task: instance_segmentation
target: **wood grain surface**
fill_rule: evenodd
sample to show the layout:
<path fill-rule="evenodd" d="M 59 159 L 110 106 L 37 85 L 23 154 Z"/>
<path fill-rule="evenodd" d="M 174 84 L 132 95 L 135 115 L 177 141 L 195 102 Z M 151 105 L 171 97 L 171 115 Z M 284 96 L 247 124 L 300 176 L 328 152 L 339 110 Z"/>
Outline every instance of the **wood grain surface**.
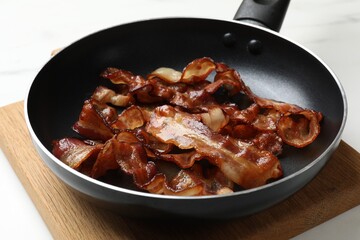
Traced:
<path fill-rule="evenodd" d="M 222 221 L 181 221 L 170 220 L 166 221 L 134 219 L 122 217 L 107 210 L 102 209 L 84 200 L 68 188 L 47 168 L 38 155 L 28 133 L 23 114 L 23 102 L 19 102 L 0 108 L 0 146 L 48 227 L 55 239 L 195 239 L 288 239 L 301 233 L 335 216 L 356 206 L 360 203 L 360 154 L 343 141 L 328 163 L 316 178 L 300 191 L 281 203 L 264 211 L 245 218 Z"/>

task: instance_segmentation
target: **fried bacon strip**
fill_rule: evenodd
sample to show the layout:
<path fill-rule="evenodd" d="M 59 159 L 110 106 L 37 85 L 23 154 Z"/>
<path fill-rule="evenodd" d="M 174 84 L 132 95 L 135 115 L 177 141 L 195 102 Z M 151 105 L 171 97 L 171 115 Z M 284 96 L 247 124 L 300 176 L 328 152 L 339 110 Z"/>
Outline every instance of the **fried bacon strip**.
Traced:
<path fill-rule="evenodd" d="M 179 82 L 181 79 L 181 77 L 182 73 L 171 68 L 164 67 L 160 67 L 147 76 L 148 79 L 158 78 L 163 80 L 171 84 Z"/>
<path fill-rule="evenodd" d="M 100 75 L 114 85 L 110 88 L 100 86 L 96 88 L 90 99 L 85 101 L 78 120 L 73 126 L 73 130 L 88 140 L 82 140 L 74 138 L 65 138 L 53 141 L 53 154 L 69 166 L 93 178 L 101 179 L 112 171 L 118 171 L 132 177 L 134 185 L 140 189 L 151 193 L 187 196 L 232 193 L 236 184 L 246 189 L 263 185 L 282 176 L 281 164 L 278 158 L 282 151 L 283 143 L 298 148 L 306 147 L 316 139 L 320 132 L 320 123 L 323 117 L 321 113 L 308 109 L 304 109 L 296 105 L 259 97 L 244 83 L 238 72 L 225 64 L 214 62 L 211 58 L 205 57 L 190 62 L 181 72 L 171 68 L 161 67 L 150 73 L 146 78 L 118 68 L 108 68 Z M 213 83 L 206 79 L 215 72 Z M 170 164 L 172 170 L 167 169 L 164 165 Z"/>
<path fill-rule="evenodd" d="M 117 112 L 115 108 L 111 107 L 104 103 L 99 102 L 94 99 L 86 100 L 84 104 L 78 120 L 73 126 L 73 130 L 83 136 L 95 140 L 101 140 L 105 141 L 113 136 L 114 134 L 111 128 L 110 124 L 117 119 Z"/>
<path fill-rule="evenodd" d="M 320 132 L 320 127 L 319 122 L 322 118 L 321 114 L 312 110 L 303 110 L 293 113 L 287 113 L 283 115 L 280 119 L 278 123 L 278 129 L 277 131 L 279 135 L 283 140 L 287 144 L 299 148 L 305 147 L 314 141 Z"/>
<path fill-rule="evenodd" d="M 102 103 L 110 103 L 115 106 L 124 107 L 128 106 L 134 102 L 134 100 L 131 94 L 122 95 L 110 89 L 103 86 L 98 86 L 95 90 L 91 98 L 96 100 Z"/>
<path fill-rule="evenodd" d="M 167 105 L 156 108 L 147 125 L 146 129 L 149 133 L 166 143 L 172 143 L 182 149 L 194 149 L 201 154 L 207 157 L 214 165 L 218 166 L 227 177 L 239 185 L 244 188 L 251 188 L 263 185 L 270 179 L 278 179 L 282 174 L 280 163 L 276 157 L 269 152 L 259 150 L 255 147 L 215 133 L 203 124 L 195 119 L 191 114 L 175 110 L 173 107 Z"/>
<path fill-rule="evenodd" d="M 187 65 L 183 71 L 180 81 L 184 83 L 191 83 L 191 84 L 204 81 L 216 68 L 216 64 L 212 59 L 206 57 L 202 58 L 196 59 Z"/>
<path fill-rule="evenodd" d="M 187 169 L 179 171 L 177 175 L 168 183 L 164 184 L 164 194 L 170 195 L 191 196 L 203 195 L 218 194 L 227 194 L 233 192 L 233 182 L 227 179 L 221 171 L 217 167 L 207 168 L 204 172 L 204 168 L 199 164 L 195 164 L 191 169 Z"/>
<path fill-rule="evenodd" d="M 102 144 L 90 145 L 85 143 L 85 142 L 75 138 L 64 138 L 62 139 L 53 141 L 53 154 L 59 159 L 67 165 L 88 175 L 89 175 L 89 171 L 86 166 L 86 162 L 90 161 L 91 164 L 95 160 L 102 147 Z M 91 165 L 90 168 L 91 170 Z"/>
<path fill-rule="evenodd" d="M 140 108 L 134 105 L 133 105 L 124 110 L 121 114 L 118 115 L 117 120 L 113 121 L 111 125 L 112 129 L 121 130 L 131 129 L 135 129 L 144 125 L 145 121 Z"/>
<path fill-rule="evenodd" d="M 129 88 L 129 92 L 134 92 L 139 89 L 143 88 L 149 84 L 142 76 L 136 75 L 128 71 L 123 70 L 115 68 L 107 68 L 101 75 L 105 78 L 110 79 L 113 84 L 124 84 L 128 86 Z"/>
<path fill-rule="evenodd" d="M 99 153 L 92 169 L 91 176 L 94 178 L 98 178 L 106 174 L 107 171 L 112 169 L 116 169 L 120 168 L 120 166 L 117 161 L 116 157 L 119 150 L 116 144 L 119 142 L 136 143 L 138 142 L 137 138 L 132 134 L 127 132 L 123 132 L 116 135 L 112 138 L 105 142 L 104 146 L 103 147 Z"/>

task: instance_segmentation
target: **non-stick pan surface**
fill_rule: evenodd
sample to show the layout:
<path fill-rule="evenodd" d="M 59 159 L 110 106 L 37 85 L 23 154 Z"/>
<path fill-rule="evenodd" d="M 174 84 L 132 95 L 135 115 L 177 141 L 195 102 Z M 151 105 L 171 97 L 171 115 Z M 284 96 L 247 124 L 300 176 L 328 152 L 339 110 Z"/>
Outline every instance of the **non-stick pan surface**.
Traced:
<path fill-rule="evenodd" d="M 324 165 L 338 145 L 345 122 L 347 109 L 344 91 L 332 71 L 318 58 L 300 46 L 272 31 L 239 22 L 207 19 L 187 18 L 167 18 L 142 21 L 121 25 L 92 34 L 68 46 L 49 61 L 37 75 L 29 91 L 25 107 L 29 130 L 39 153 L 50 168 L 59 178 L 82 195 L 98 204 L 125 214 L 141 216 L 155 216 L 170 215 L 215 218 L 222 218 L 244 216 L 261 210 L 281 201 L 300 189 L 312 179 Z M 79 116 L 84 100 L 90 97 L 96 86 L 106 83 L 98 76 L 104 69 L 111 66 L 128 70 L 136 74 L 144 75 L 161 66 L 182 70 L 189 61 L 206 55 L 218 62 L 223 62 L 238 71 L 247 85 L 259 96 L 296 104 L 305 108 L 310 108 L 323 113 L 324 117 L 321 127 L 321 133 L 314 143 L 303 149 L 285 147 L 283 154 L 279 157 L 284 170 L 284 178 L 265 186 L 224 196 L 188 197 L 175 197 L 150 194 L 113 186 L 85 176 L 66 166 L 51 154 L 51 140 L 75 135 L 71 128 Z"/>

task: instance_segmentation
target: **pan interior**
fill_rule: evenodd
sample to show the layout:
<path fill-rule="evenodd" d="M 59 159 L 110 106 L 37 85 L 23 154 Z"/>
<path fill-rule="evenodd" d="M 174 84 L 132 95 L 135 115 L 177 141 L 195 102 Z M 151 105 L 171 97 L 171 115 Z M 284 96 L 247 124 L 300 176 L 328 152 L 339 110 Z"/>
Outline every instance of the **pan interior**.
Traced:
<path fill-rule="evenodd" d="M 344 104 L 342 94 L 337 83 L 329 70 L 312 55 L 295 44 L 270 32 L 235 22 L 203 19 L 176 18 L 178 19 L 158 19 L 127 24 L 111 28 L 88 36 L 72 44 L 59 53 L 48 62 L 36 77 L 29 92 L 27 104 L 30 123 L 37 136 L 44 146 L 50 151 L 52 140 L 69 136 L 76 136 L 71 127 L 78 118 L 83 103 L 92 93 L 97 86 L 106 83 L 98 76 L 106 67 L 116 67 L 131 71 L 136 74 L 144 75 L 159 67 L 164 66 L 181 70 L 191 61 L 196 58 L 207 56 L 218 62 L 223 62 L 238 71 L 247 85 L 259 96 L 296 104 L 305 108 L 310 108 L 323 113 L 324 117 L 321 134 L 313 144 L 303 149 L 297 149 L 290 147 L 285 147 L 283 154 L 279 157 L 282 163 L 285 176 L 289 175 L 301 169 L 318 157 L 330 146 L 340 130 L 344 115 Z M 249 50 L 249 43 L 252 39 L 261 42 L 261 51 L 255 53 Z M 230 32 L 234 41 L 230 44 L 224 44 L 223 35 Z"/>

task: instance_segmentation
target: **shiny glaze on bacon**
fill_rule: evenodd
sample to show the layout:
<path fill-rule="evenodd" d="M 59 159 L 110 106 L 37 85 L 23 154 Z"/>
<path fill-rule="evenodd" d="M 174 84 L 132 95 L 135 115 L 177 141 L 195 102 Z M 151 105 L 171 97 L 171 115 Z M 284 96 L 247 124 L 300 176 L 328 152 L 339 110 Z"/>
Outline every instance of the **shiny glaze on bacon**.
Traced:
<path fill-rule="evenodd" d="M 189 196 L 232 193 L 236 188 L 245 189 L 261 186 L 282 176 L 281 164 L 277 156 L 281 156 L 283 143 L 298 148 L 305 147 L 313 142 L 320 133 L 320 123 L 323 117 L 321 113 L 308 109 L 304 109 L 296 105 L 259 97 L 246 86 L 238 72 L 223 63 L 216 63 L 211 58 L 205 57 L 190 62 L 181 72 L 170 68 L 160 67 L 145 77 L 118 68 L 108 68 L 100 75 L 114 84 L 112 89 L 102 86 L 97 87 L 90 99 L 85 101 L 78 120 L 73 126 L 73 130 L 86 139 L 66 138 L 53 141 L 53 154 L 69 166 L 91 177 L 102 180 L 114 171 L 131 176 L 133 184 L 140 190 L 158 194 Z M 206 80 L 215 71 L 213 82 Z"/>
<path fill-rule="evenodd" d="M 157 108 L 151 116 L 150 120 L 146 127 L 146 130 L 161 141 L 167 143 L 171 143 L 182 149 L 194 149 L 216 166 L 220 168 L 224 175 L 239 185 L 244 188 L 251 188 L 263 185 L 270 179 L 276 179 L 282 176 L 282 171 L 279 161 L 274 155 L 267 151 L 262 150 L 241 141 L 237 141 L 233 138 L 212 132 L 206 125 L 199 121 L 190 114 L 181 111 L 177 111 L 171 106 L 165 105 Z"/>

